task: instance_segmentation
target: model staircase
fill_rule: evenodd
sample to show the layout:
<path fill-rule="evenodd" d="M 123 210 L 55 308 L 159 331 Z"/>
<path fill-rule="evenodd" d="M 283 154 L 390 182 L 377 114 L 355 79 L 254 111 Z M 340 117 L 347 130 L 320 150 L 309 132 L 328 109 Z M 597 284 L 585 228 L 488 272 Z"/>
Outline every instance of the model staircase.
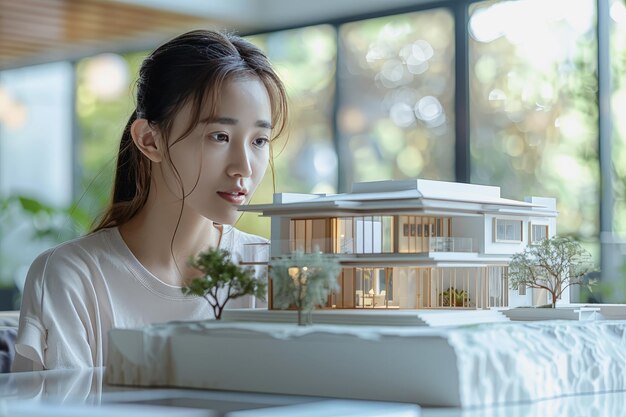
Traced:
<path fill-rule="evenodd" d="M 482 310 L 438 310 L 433 309 L 431 310 L 417 310 L 418 317 L 424 322 L 426 326 L 432 327 L 449 326 L 471 325 L 489 323 L 508 322 L 511 320 L 499 310 L 494 309 Z"/>

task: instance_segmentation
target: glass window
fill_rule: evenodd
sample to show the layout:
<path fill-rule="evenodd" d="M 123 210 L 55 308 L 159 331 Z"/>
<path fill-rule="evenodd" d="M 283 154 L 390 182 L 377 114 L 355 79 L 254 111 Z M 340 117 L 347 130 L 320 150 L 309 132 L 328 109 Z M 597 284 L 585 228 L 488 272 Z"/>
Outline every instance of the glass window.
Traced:
<path fill-rule="evenodd" d="M 30 196 L 56 206 L 65 206 L 70 204 L 72 197 L 72 88 L 73 70 L 71 64 L 63 62 L 5 71 L 0 73 L 0 191 L 4 194 L 21 194 Z"/>
<path fill-rule="evenodd" d="M 336 193 L 337 173 L 337 156 L 333 145 L 332 118 L 335 80 L 336 34 L 334 27 L 327 25 L 321 25 L 252 36 L 246 38 L 265 52 L 285 85 L 289 98 L 289 127 L 282 137 L 273 144 L 275 167 L 276 192 L 329 193 Z M 245 231 L 270 238 L 270 218 L 260 217 L 255 213 L 245 213 L 235 225 Z M 272 174 L 269 169 L 266 176 L 252 198 L 251 205 L 271 202 L 274 191 Z"/>
<path fill-rule="evenodd" d="M 346 165 L 345 178 L 340 178 L 347 190 L 352 182 L 383 179 L 422 178 L 454 180 L 454 64 L 453 19 L 448 9 L 434 9 L 426 11 L 361 21 L 342 25 L 340 29 L 339 96 L 338 124 L 342 163 Z"/>
<path fill-rule="evenodd" d="M 626 118 L 622 116 L 626 105 L 626 62 L 623 58 L 626 54 L 626 4 L 621 0 L 612 0 L 610 14 L 612 19 L 610 48 L 612 69 L 612 123 L 613 130 L 612 157 L 612 165 L 614 172 L 614 192 L 613 231 L 622 237 L 626 237 Z"/>
<path fill-rule="evenodd" d="M 556 197 L 559 211 L 558 224 L 559 234 L 572 235 L 597 245 L 599 232 L 599 184 L 598 137 L 596 61 L 597 56 L 596 9 L 594 0 L 579 0 L 573 8 L 569 2 L 557 1 L 518 0 L 477 2 L 471 5 L 469 29 L 470 77 L 471 183 L 501 185 L 504 197 L 518 199 L 531 195 Z"/>
<path fill-rule="evenodd" d="M 80 207 L 94 219 L 100 215 L 110 200 L 117 156 L 122 133 L 131 114 L 135 108 L 134 95 L 135 91 L 133 87 L 142 61 L 148 52 L 137 52 L 123 55 L 111 54 L 103 54 L 81 60 L 76 64 L 76 113 L 79 130 L 78 136 L 79 183 L 81 188 L 80 201 Z"/>
<path fill-rule="evenodd" d="M 495 219 L 496 229 L 496 242 L 507 242 L 505 241 L 514 242 L 522 242 L 522 221 L 501 219 Z"/>
<path fill-rule="evenodd" d="M 59 233 L 43 235 L 42 231 L 49 228 L 68 229 L 71 238 L 73 230 L 71 222 L 61 210 L 69 207 L 73 196 L 72 91 L 73 69 L 71 63 L 62 62 L 4 71 L 0 72 L 0 287 L 22 288 L 28 267 L 34 258 L 41 252 L 59 242 Z M 24 204 L 18 203 L 17 196 L 24 196 L 34 200 L 32 207 L 41 203 L 51 208 L 59 208 L 58 219 L 46 213 L 26 210 Z M 13 300 L 5 303 L 0 299 L 3 308 L 14 309 Z"/>
<path fill-rule="evenodd" d="M 338 225 L 337 234 L 338 240 L 337 253 L 354 253 L 353 224 L 353 219 L 349 217 L 345 218 L 337 218 Z"/>
<path fill-rule="evenodd" d="M 382 231 L 383 235 L 383 245 L 382 252 L 386 253 L 390 253 L 394 251 L 394 244 L 393 246 L 394 237 L 393 216 L 383 216 L 382 219 L 383 227 Z"/>
<path fill-rule="evenodd" d="M 536 244 L 547 238 L 548 238 L 548 226 L 539 224 L 531 224 L 531 228 L 530 241 L 531 244 Z"/>

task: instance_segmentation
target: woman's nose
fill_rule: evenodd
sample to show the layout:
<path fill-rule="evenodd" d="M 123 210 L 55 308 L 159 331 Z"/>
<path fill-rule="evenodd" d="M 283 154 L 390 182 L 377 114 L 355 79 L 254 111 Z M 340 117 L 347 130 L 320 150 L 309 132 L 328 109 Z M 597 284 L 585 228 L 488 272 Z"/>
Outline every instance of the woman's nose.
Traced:
<path fill-rule="evenodd" d="M 252 169 L 250 161 L 250 157 L 248 154 L 248 150 L 243 146 L 234 148 L 230 154 L 229 163 L 227 169 L 227 173 L 229 176 L 240 177 L 250 177 L 252 174 Z"/>

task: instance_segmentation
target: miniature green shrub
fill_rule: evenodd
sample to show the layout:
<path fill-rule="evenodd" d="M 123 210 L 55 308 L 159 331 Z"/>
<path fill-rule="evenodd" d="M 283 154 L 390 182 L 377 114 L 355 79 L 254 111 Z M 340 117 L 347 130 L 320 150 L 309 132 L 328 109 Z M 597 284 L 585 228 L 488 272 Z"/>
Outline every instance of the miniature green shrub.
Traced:
<path fill-rule="evenodd" d="M 470 299 L 467 291 L 463 290 L 456 290 L 453 286 L 444 291 L 440 294 L 440 298 L 442 301 L 442 306 L 447 307 L 454 307 L 469 306 Z"/>
<path fill-rule="evenodd" d="M 194 279 L 186 286 L 182 288 L 183 294 L 203 297 L 212 308 L 216 319 L 221 319 L 222 311 L 229 300 L 238 298 L 247 295 L 252 295 L 260 299 L 266 300 L 267 282 L 255 278 L 253 268 L 249 267 L 243 268 L 231 261 L 230 253 L 226 250 L 213 248 L 200 253 L 189 262 L 190 266 L 202 272 L 202 276 Z"/>

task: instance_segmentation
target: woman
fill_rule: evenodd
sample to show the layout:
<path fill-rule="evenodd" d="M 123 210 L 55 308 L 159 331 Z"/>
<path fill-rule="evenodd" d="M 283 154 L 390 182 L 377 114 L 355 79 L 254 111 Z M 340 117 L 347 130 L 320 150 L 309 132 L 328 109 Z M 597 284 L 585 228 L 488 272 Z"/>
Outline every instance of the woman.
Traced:
<path fill-rule="evenodd" d="M 249 201 L 271 161 L 271 140 L 284 130 L 287 112 L 284 87 L 262 52 L 250 43 L 238 37 L 210 31 L 194 31 L 181 35 L 158 48 L 142 63 L 137 84 L 136 109 L 128 122 L 121 139 L 111 204 L 92 233 L 54 248 L 40 255 L 32 264 L 25 285 L 13 371 L 102 366 L 106 363 L 107 331 L 114 327 L 135 327 L 157 322 L 212 318 L 212 312 L 203 298 L 183 297 L 180 288 L 200 273 L 187 265 L 188 259 L 211 246 L 228 249 L 234 258 L 240 259 L 244 244 L 264 241 L 259 237 L 240 232 L 231 226 L 239 216 L 237 208 Z M 252 307 L 255 300 L 242 298 L 234 301 L 241 307 Z"/>

